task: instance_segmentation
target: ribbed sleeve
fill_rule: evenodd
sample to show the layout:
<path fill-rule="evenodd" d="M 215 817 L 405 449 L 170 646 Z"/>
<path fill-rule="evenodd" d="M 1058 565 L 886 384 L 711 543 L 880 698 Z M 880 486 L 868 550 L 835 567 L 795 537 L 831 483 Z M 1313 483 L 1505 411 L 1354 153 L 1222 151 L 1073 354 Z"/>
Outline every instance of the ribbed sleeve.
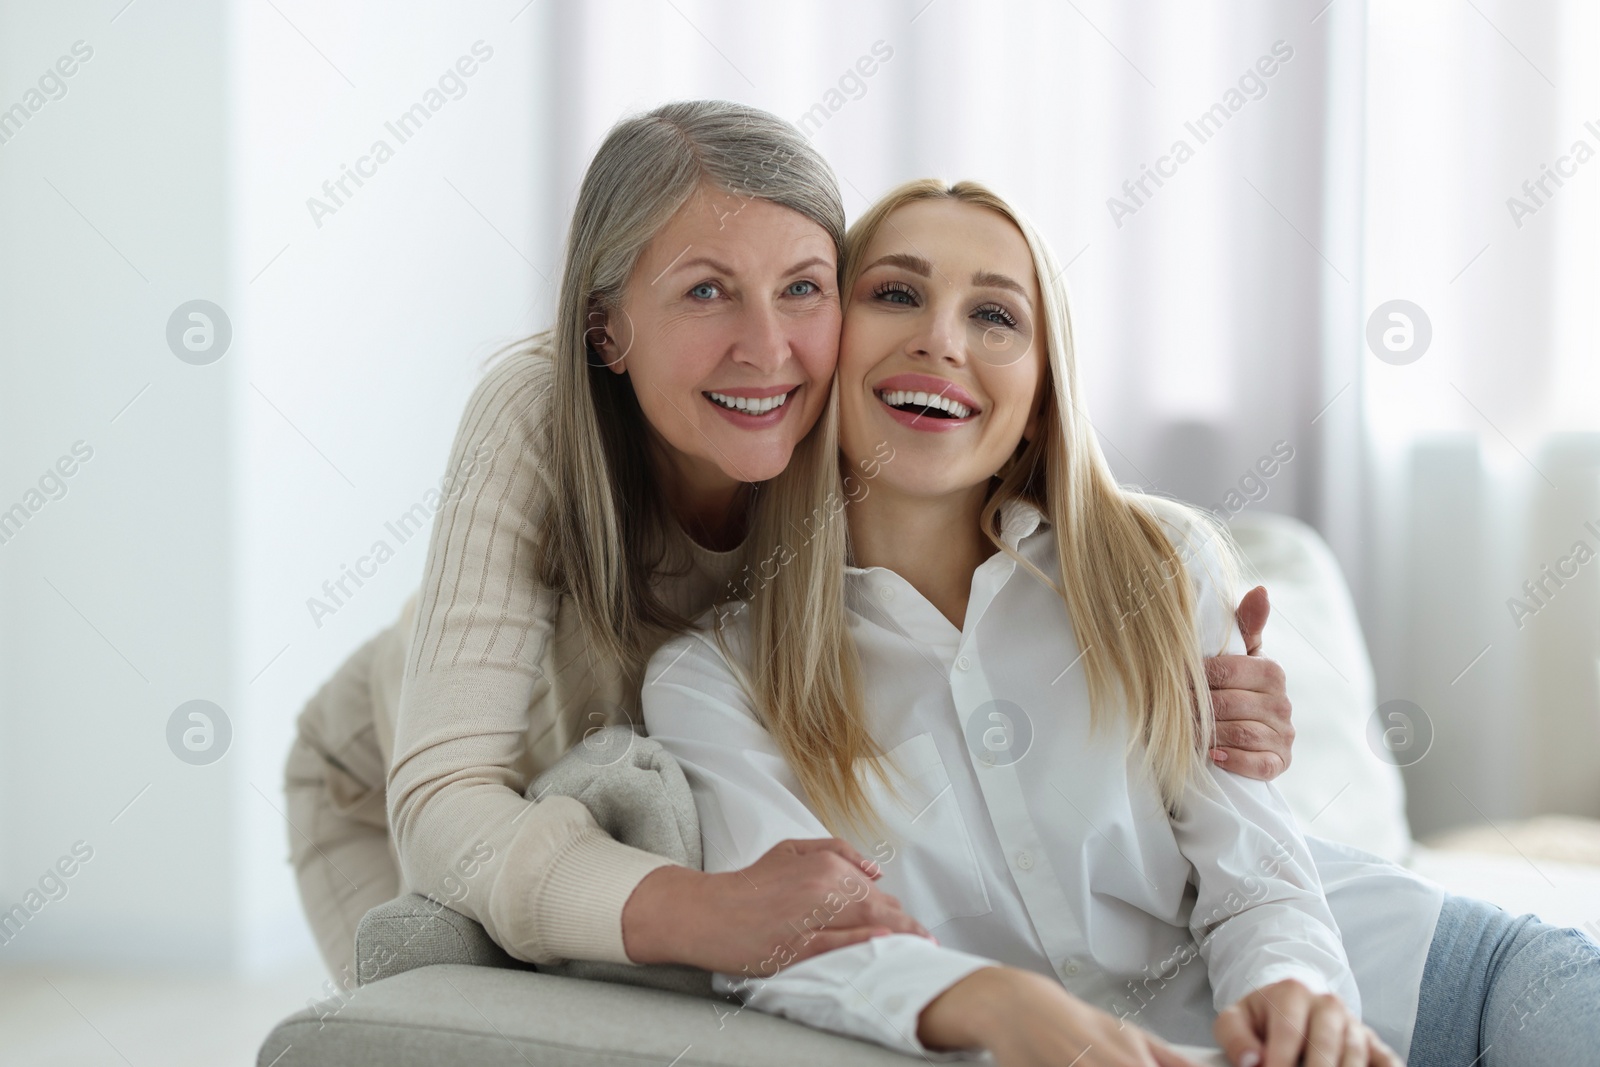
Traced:
<path fill-rule="evenodd" d="M 641 877 L 669 861 L 618 843 L 603 832 L 583 805 L 566 798 L 527 802 L 530 745 L 571 744 L 576 713 L 562 706 L 552 647 L 558 626 L 558 599 L 538 582 L 533 566 L 538 520 L 549 503 L 537 430 L 548 400 L 549 366 L 547 353 L 519 354 L 496 364 L 472 395 L 452 447 L 443 498 L 436 512 L 401 691 L 388 784 L 388 814 L 406 883 L 412 891 L 429 893 L 477 920 L 510 955 L 541 964 L 571 957 L 626 962 L 621 935 L 621 909 Z"/>

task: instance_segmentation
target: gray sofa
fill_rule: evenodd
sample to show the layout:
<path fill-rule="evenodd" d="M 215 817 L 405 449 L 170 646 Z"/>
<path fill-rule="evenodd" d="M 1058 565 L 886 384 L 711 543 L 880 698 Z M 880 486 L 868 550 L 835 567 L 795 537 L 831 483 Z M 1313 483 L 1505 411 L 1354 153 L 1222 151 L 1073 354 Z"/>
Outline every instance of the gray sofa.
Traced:
<path fill-rule="evenodd" d="M 540 972 L 502 952 L 475 921 L 413 893 L 372 910 L 357 933 L 357 964 L 363 983 L 342 1002 L 296 1013 L 276 1026 L 260 1049 L 257 1067 L 417 1067 L 455 1063 L 494 1067 L 615 1067 L 653 1064 L 662 1067 L 816 1067 L 887 1067 L 925 1061 L 742 1008 L 737 1001 L 712 994 L 708 973 L 691 968 L 632 968 L 632 984 Z"/>
<path fill-rule="evenodd" d="M 811 1065 L 822 1061 L 866 1067 L 917 1059 L 744 1009 L 737 1000 L 713 993 L 710 972 L 687 966 L 639 966 L 576 960 L 540 969 L 507 955 L 477 922 L 424 895 L 409 893 L 369 911 L 357 928 L 355 951 L 356 988 L 291 1016 L 274 1029 L 258 1052 L 258 1067 L 303 1067 L 467 1063 L 492 1067 L 614 1067 L 618 1065 Z M 569 795 L 583 802 L 613 838 L 695 868 L 701 867 L 701 843 L 692 794 L 678 764 L 658 743 L 622 725 L 595 732 L 529 785 L 528 796 Z"/>

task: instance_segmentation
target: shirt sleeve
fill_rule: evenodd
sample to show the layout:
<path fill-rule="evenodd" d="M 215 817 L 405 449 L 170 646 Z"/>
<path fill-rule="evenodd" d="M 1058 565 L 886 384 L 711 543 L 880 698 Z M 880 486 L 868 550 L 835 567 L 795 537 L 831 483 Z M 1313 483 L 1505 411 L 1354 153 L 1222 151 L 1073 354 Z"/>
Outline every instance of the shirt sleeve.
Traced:
<path fill-rule="evenodd" d="M 1298 979 L 1316 993 L 1336 993 L 1354 1013 L 1361 1010 L 1359 992 L 1309 848 L 1286 801 L 1274 785 L 1225 772 L 1206 759 L 1201 776 L 1184 794 L 1173 824 L 1179 847 L 1194 868 L 1198 894 L 1189 923 L 1213 987 L 1215 1009 L 1222 1011 L 1256 989 L 1287 979 Z M 1191 579 L 1203 654 L 1245 652 L 1233 615 L 1234 573 L 1219 545 L 1220 532 L 1197 520 L 1172 529 Z"/>
<path fill-rule="evenodd" d="M 1297 979 L 1316 993 L 1335 993 L 1356 1014 L 1361 1010 L 1360 997 L 1341 938 L 1306 843 L 1280 794 L 1271 784 L 1247 779 L 1208 765 L 1204 782 L 1185 793 L 1179 816 L 1172 820 L 1180 849 L 1196 870 L 1197 896 L 1189 924 L 1213 987 L 1215 1009 L 1222 1011 L 1255 990 L 1285 979 Z"/>
<path fill-rule="evenodd" d="M 647 668 L 642 704 L 647 733 L 662 744 L 682 766 L 697 804 L 707 872 L 733 871 L 747 866 L 786 839 L 833 837 L 804 801 L 803 790 L 771 735 L 760 725 L 723 651 L 702 633 L 690 633 L 665 644 Z M 972 1053 L 938 1053 L 923 1046 L 916 1036 L 921 1011 L 938 995 L 972 972 L 996 964 L 990 959 L 943 947 L 917 935 L 893 934 L 820 954 L 785 967 L 783 946 L 774 946 L 774 957 L 742 974 L 715 974 L 713 988 L 739 996 L 745 1006 L 931 1059 L 967 1059 Z M 818 902 L 823 919 L 846 906 L 842 893 Z M 860 893 L 849 898 L 857 901 L 866 893 L 867 879 L 862 874 Z"/>
<path fill-rule="evenodd" d="M 621 844 L 603 831 L 583 803 L 565 796 L 530 802 L 523 795 L 528 783 L 517 765 L 529 738 L 559 727 L 551 682 L 543 668 L 554 629 L 556 597 L 539 582 L 534 566 L 539 514 L 549 501 L 538 428 L 548 380 L 548 355 L 538 350 L 508 358 L 491 370 L 473 394 L 457 432 L 442 493 L 429 503 L 435 510 L 419 601 L 401 688 L 387 793 L 388 817 L 406 884 L 477 920 L 495 941 L 516 959 L 548 965 L 569 957 L 628 963 L 621 932 L 622 908 L 641 878 L 670 860 Z M 402 533 L 422 520 L 410 513 L 396 520 Z"/>

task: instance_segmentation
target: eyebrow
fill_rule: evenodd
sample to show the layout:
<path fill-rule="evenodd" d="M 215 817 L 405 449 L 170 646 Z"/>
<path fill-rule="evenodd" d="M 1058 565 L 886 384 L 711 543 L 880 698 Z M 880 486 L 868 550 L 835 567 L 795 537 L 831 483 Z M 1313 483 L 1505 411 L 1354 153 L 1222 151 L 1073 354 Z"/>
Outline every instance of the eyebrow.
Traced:
<path fill-rule="evenodd" d="M 863 272 L 882 266 L 893 266 L 902 268 L 923 277 L 932 277 L 933 269 L 931 262 L 923 257 L 907 253 L 890 253 L 880 258 L 864 268 Z"/>
<path fill-rule="evenodd" d="M 1027 299 L 1028 293 L 1019 282 L 1006 275 L 989 271 L 980 271 L 974 273 L 972 281 L 975 286 L 1005 289 L 1010 290 Z"/>
<path fill-rule="evenodd" d="M 718 273 L 731 276 L 736 273 L 733 268 L 708 256 L 701 256 L 693 258 L 677 261 L 667 267 L 662 273 L 679 272 L 694 267 L 708 267 Z M 820 267 L 830 270 L 836 269 L 822 256 L 814 256 L 788 267 L 784 274 L 794 274 L 813 267 Z"/>
<path fill-rule="evenodd" d="M 731 267 L 709 257 L 702 256 L 684 260 L 680 259 L 667 267 L 662 273 L 681 271 L 695 266 L 707 266 L 720 274 L 730 274 L 734 273 Z"/>

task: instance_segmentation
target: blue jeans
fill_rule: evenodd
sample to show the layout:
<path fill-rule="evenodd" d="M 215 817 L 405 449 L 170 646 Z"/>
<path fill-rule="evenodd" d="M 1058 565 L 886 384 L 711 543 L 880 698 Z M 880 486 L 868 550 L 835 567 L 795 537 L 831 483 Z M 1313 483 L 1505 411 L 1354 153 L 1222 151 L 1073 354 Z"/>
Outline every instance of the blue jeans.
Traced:
<path fill-rule="evenodd" d="M 1447 894 L 1426 962 L 1407 1067 L 1541 1067 L 1600 1063 L 1600 946 L 1579 930 L 1548 925 L 1532 915 L 1516 917 L 1489 903 L 1466 897 Z"/>

